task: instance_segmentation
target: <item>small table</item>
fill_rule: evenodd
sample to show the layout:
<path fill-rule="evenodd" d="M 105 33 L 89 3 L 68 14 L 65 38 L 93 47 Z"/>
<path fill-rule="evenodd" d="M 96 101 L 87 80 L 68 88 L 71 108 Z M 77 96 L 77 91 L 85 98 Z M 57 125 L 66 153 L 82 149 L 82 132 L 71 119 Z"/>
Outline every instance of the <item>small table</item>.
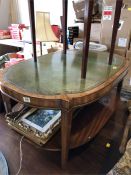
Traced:
<path fill-rule="evenodd" d="M 20 48 L 24 48 L 24 42 L 19 40 L 11 39 L 2 39 L 4 40 L 0 40 L 0 44 L 5 45 L 16 47 Z"/>
<path fill-rule="evenodd" d="M 4 40 L 0 40 L 0 56 L 3 55 L 7 53 L 17 52 L 23 50 L 24 46 L 24 42 L 23 41 L 19 41 L 14 39 L 2 39 Z"/>
<path fill-rule="evenodd" d="M 11 109 L 10 98 L 33 107 L 42 108 L 51 108 L 60 109 L 62 114 L 61 117 L 61 132 L 57 133 L 44 147 L 49 150 L 61 150 L 61 158 L 62 168 L 66 165 L 69 149 L 75 148 L 86 143 L 96 135 L 105 124 L 113 113 L 115 109 L 115 101 L 116 99 L 114 94 L 111 94 L 108 103 L 105 99 L 99 100 L 103 97 L 109 95 L 114 86 L 118 85 L 118 91 L 120 90 L 122 82 L 123 77 L 126 75 L 128 67 L 128 62 L 122 56 L 114 55 L 113 61 L 113 65 L 108 65 L 108 60 L 109 54 L 106 52 L 97 53 L 93 52 L 89 52 L 89 59 L 87 71 L 87 79 L 81 79 L 81 71 L 82 51 L 68 50 L 66 55 L 61 52 L 57 52 L 44 55 L 38 58 L 37 64 L 32 60 L 28 60 L 20 63 L 9 68 L 5 70 L 0 74 L 1 88 L 3 95 L 4 99 L 4 103 L 6 107 L 6 111 L 10 113 Z M 84 109 L 84 113 L 79 116 L 77 120 L 72 120 L 74 110 L 80 107 L 81 108 L 87 105 L 87 109 Z M 84 119 L 85 112 L 87 114 Z"/>

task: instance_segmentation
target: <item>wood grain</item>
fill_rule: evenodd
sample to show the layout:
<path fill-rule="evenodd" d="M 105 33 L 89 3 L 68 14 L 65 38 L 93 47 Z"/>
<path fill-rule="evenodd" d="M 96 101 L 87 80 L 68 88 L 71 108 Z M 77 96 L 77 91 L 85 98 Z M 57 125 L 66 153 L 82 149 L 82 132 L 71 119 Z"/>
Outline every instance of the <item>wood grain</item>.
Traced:
<path fill-rule="evenodd" d="M 112 35 L 111 46 L 109 60 L 109 64 L 111 65 L 112 64 L 114 49 L 115 49 L 115 45 L 117 34 L 117 33 L 119 26 L 119 22 L 121 13 L 122 3 L 123 5 L 123 0 L 116 0 L 116 4 L 115 13 L 114 19 L 113 30 Z"/>
<path fill-rule="evenodd" d="M 28 0 L 29 12 L 30 21 L 31 29 L 32 44 L 33 50 L 33 57 L 35 62 L 37 62 L 36 46 L 36 39 L 35 24 L 35 16 L 34 12 L 35 14 L 34 9 L 34 0 Z"/>
<path fill-rule="evenodd" d="M 91 26 L 92 18 L 93 8 L 94 0 L 87 0 L 89 1 L 85 1 L 85 5 L 84 18 L 84 36 L 83 51 L 82 65 L 81 70 L 81 78 L 85 79 L 86 77 L 87 68 L 88 56 L 89 48 L 90 36 Z"/>
<path fill-rule="evenodd" d="M 66 164 L 66 163 L 68 159 L 69 148 L 74 148 L 86 143 L 87 142 L 96 135 L 105 124 L 111 116 L 112 115 L 114 110 L 112 111 L 113 108 L 105 106 L 104 105 L 102 109 L 98 104 L 97 107 L 93 109 L 90 110 L 92 111 L 96 111 L 96 113 L 89 113 L 92 118 L 89 118 L 89 123 L 83 122 L 87 125 L 85 126 L 79 121 L 80 122 L 76 124 L 82 126 L 82 128 L 81 129 L 77 128 L 77 133 L 76 131 L 75 137 L 73 137 L 71 129 L 73 130 L 72 115 L 74 109 L 80 107 L 91 104 L 92 107 L 94 105 L 90 103 L 92 103 L 107 95 L 113 88 L 114 87 L 119 83 L 119 87 L 120 87 L 121 83 L 120 83 L 124 77 L 127 73 L 128 69 L 128 61 L 126 60 L 124 61 L 123 62 L 123 66 L 120 66 L 118 70 L 112 76 L 108 76 L 107 79 L 100 84 L 99 83 L 93 88 L 89 90 L 79 93 L 71 93 L 73 94 L 66 93 L 62 93 L 58 95 L 44 95 L 37 93 L 29 92 L 18 87 L 8 81 L 6 81 L 5 76 L 7 70 L 8 72 L 8 69 L 4 70 L 0 75 L 1 83 L 1 89 L 2 93 L 6 96 L 6 99 L 10 98 L 15 100 L 16 101 L 23 103 L 29 106 L 40 108 L 54 108 L 59 109 L 63 111 L 61 116 L 62 120 L 61 125 L 61 139 L 58 137 L 54 137 L 53 143 L 52 141 L 47 147 L 47 149 L 54 150 L 58 150 L 58 145 L 60 146 L 61 150 L 61 164 L 64 169 Z M 24 102 L 23 97 L 27 97 L 30 99 L 30 103 Z M 8 105 L 6 105 L 7 111 L 9 110 L 10 112 L 10 107 L 8 110 Z M 110 103 L 113 104 L 113 100 L 111 100 Z M 84 121 L 83 116 L 81 121 Z M 119 58 L 123 60 L 122 56 Z M 114 106 L 116 106 L 115 103 Z M 91 119 L 94 118 L 94 120 Z"/>
<path fill-rule="evenodd" d="M 40 174 L 38 175 L 53 174 L 61 175 L 68 174 L 105 174 L 117 163 L 121 156 L 118 149 L 122 139 L 123 131 L 127 119 L 127 115 L 126 103 L 120 101 L 117 110 L 116 108 L 116 112 L 109 121 L 94 139 L 83 146 L 76 149 L 71 150 L 69 160 L 67 163 L 66 169 L 61 169 L 60 164 L 60 152 L 54 152 L 43 150 L 43 148 L 33 144 L 28 139 L 24 138 L 22 142 L 23 159 L 22 168 L 20 174 L 25 175 Z M 10 128 L 5 121 L 4 115 L 0 114 L 0 150 L 4 155 L 8 163 L 9 170 L 11 175 L 15 175 L 18 170 L 19 166 L 19 143 L 22 136 Z M 111 148 L 107 149 L 105 146 L 107 142 L 111 144 Z"/>
<path fill-rule="evenodd" d="M 33 107 L 37 107 L 48 108 L 46 107 L 55 108 L 63 108 L 69 110 L 69 109 L 81 106 L 92 103 L 94 101 L 102 97 L 107 93 L 122 80 L 125 75 L 127 74 L 128 70 L 128 60 L 125 60 L 125 62 L 123 66 L 117 73 L 110 77 L 109 77 L 107 81 L 106 81 L 94 88 L 85 92 L 73 94 L 68 94 L 54 95 L 50 95 L 52 96 L 38 94 L 34 93 L 30 93 L 24 90 L 23 90 L 12 84 L 7 81 L 4 80 L 4 76 L 7 70 L 5 69 L 0 75 L 1 85 L 1 89 L 2 93 L 15 100 L 24 104 L 23 97 L 30 97 L 30 99 L 31 103 L 27 103 L 27 105 L 29 105 Z"/>
<path fill-rule="evenodd" d="M 62 23 L 63 37 L 63 50 L 64 54 L 66 54 L 67 44 L 67 18 L 68 4 L 68 0 L 62 0 L 63 4 L 63 12 Z"/>

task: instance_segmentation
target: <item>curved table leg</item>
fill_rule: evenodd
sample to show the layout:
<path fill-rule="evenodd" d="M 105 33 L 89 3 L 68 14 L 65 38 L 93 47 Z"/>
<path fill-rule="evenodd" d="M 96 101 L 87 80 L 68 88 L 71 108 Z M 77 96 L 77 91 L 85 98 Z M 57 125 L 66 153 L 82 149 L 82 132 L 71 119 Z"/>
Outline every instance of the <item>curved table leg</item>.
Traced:
<path fill-rule="evenodd" d="M 62 114 L 61 125 L 61 146 L 62 146 L 61 150 L 62 148 L 61 153 L 61 162 L 62 168 L 64 168 L 68 159 L 68 155 L 70 143 L 70 136 L 71 130 L 72 116 L 73 110 L 70 111 L 62 110 Z"/>
<path fill-rule="evenodd" d="M 2 93 L 2 98 L 3 100 L 6 113 L 8 113 L 12 111 L 11 100 L 10 98 Z"/>

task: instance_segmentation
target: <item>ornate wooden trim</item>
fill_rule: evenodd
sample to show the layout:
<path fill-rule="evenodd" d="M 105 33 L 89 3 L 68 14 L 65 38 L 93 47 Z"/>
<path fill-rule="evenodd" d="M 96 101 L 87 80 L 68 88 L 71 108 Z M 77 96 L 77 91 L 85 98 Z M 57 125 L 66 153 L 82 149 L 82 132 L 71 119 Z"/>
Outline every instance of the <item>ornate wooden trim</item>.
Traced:
<path fill-rule="evenodd" d="M 60 108 L 64 108 L 68 110 L 75 107 L 85 105 L 83 104 L 88 104 L 93 102 L 100 98 L 110 91 L 114 86 L 118 84 L 119 80 L 120 82 L 126 74 L 128 70 L 128 60 L 125 60 L 125 64 L 118 72 L 103 83 L 92 89 L 84 92 L 74 94 L 50 95 L 43 95 L 34 93 L 30 93 L 19 88 L 14 85 L 4 81 L 3 78 L 4 75 L 7 70 L 7 69 L 3 71 L 0 75 L 1 83 L 1 89 L 3 93 L 13 99 L 22 103 L 26 103 L 23 101 L 23 97 L 30 97 L 30 103 L 28 103 L 26 104 L 32 106 L 37 107 L 41 107 Z"/>

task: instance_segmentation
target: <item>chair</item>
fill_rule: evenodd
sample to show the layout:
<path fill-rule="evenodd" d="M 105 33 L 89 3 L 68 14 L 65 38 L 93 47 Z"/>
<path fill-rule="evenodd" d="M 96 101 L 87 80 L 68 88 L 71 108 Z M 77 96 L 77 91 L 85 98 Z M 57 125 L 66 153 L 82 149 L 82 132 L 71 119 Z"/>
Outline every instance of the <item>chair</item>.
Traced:
<path fill-rule="evenodd" d="M 128 103 L 128 109 L 129 113 L 128 117 L 124 131 L 124 132 L 121 144 L 119 148 L 119 151 L 122 153 L 126 152 L 125 151 L 128 138 L 129 131 L 131 130 L 131 100 L 129 100 Z"/>

